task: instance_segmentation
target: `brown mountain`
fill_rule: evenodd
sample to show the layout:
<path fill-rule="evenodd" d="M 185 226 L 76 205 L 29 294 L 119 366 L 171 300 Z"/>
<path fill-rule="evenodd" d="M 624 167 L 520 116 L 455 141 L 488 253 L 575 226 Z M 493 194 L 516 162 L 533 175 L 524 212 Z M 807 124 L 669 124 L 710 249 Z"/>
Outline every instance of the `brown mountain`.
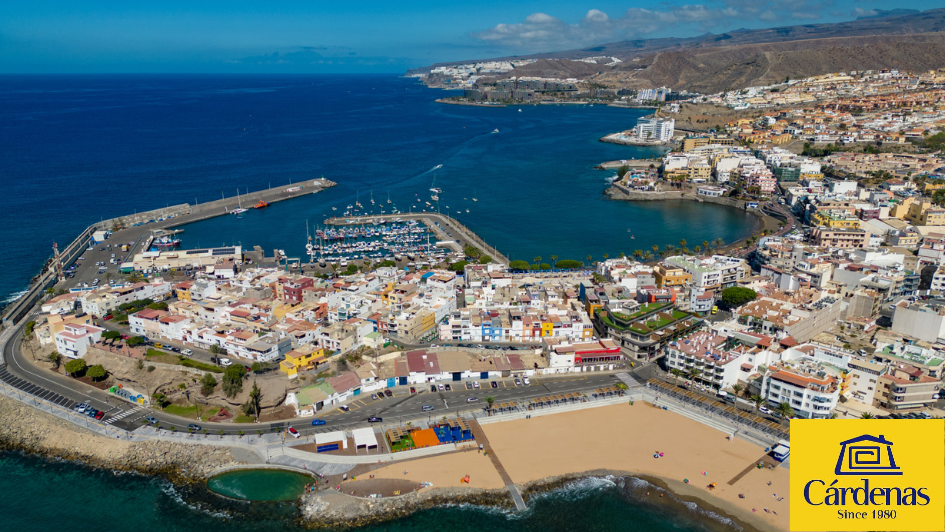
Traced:
<path fill-rule="evenodd" d="M 624 41 L 578 50 L 515 57 L 539 59 L 536 63 L 515 69 L 516 76 L 561 76 L 582 78 L 608 85 L 644 88 L 664 86 L 706 93 L 780 81 L 787 77 L 796 78 L 841 71 L 887 68 L 916 71 L 945 67 L 945 8 L 916 13 L 899 14 L 895 11 L 882 16 L 831 24 L 814 24 L 753 30 L 738 30 L 719 35 L 707 35 L 691 38 L 670 38 Z M 616 57 L 624 61 L 614 67 L 571 61 L 580 58 L 603 55 Z M 429 67 L 413 71 L 430 71 Z"/>

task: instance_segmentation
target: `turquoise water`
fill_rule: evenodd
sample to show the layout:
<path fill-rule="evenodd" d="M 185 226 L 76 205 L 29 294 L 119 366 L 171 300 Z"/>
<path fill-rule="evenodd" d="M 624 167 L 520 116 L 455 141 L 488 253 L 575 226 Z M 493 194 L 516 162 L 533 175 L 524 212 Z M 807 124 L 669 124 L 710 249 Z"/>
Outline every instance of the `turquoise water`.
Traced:
<path fill-rule="evenodd" d="M 254 469 L 228 472 L 209 478 L 207 484 L 210 490 L 225 496 L 244 500 L 257 501 L 294 501 L 303 493 L 305 485 L 314 481 L 311 476 L 289 471 L 277 470 Z"/>
<path fill-rule="evenodd" d="M 176 532 L 204 532 L 208 530 L 245 531 L 301 531 L 296 505 L 283 502 L 240 502 L 222 498 L 199 486 L 176 487 L 161 479 L 94 469 L 73 463 L 50 461 L 17 453 L 0 452 L 0 493 L 4 494 L 4 510 L 0 525 L 2 532 L 125 530 Z M 613 531 L 678 532 L 716 532 L 738 530 L 735 526 L 690 504 L 677 503 L 669 497 L 656 498 L 657 488 L 635 479 L 589 479 L 563 489 L 531 499 L 529 511 L 519 514 L 479 507 L 460 506 L 427 510 L 402 519 L 362 529 L 367 532 L 389 531 L 394 532 L 433 528 L 452 532 Z"/>
<path fill-rule="evenodd" d="M 600 143 L 597 139 L 609 133 L 630 128 L 645 111 L 593 106 L 525 106 L 494 109 L 437 104 L 433 100 L 445 94 L 395 76 L 264 76 L 93 75 L 87 76 L 0 76 L 0 192 L 8 207 L 0 210 L 0 302 L 25 287 L 51 252 L 51 242 L 66 243 L 91 222 L 184 202 L 204 202 L 245 192 L 324 176 L 340 184 L 335 189 L 247 213 L 242 219 L 222 217 L 185 228 L 183 247 L 194 248 L 235 242 L 285 250 L 292 257 L 303 256 L 307 221 L 316 224 L 358 199 L 367 206 L 372 192 L 378 209 L 389 197 L 402 211 L 428 199 L 434 173 L 441 193 L 440 210 L 451 213 L 512 259 L 601 257 L 688 240 L 690 246 L 719 237 L 729 242 L 747 235 L 754 219 L 742 211 L 717 205 L 667 202 L 635 203 L 609 201 L 601 195 L 614 173 L 592 169 L 599 162 L 653 156 L 659 150 Z"/>

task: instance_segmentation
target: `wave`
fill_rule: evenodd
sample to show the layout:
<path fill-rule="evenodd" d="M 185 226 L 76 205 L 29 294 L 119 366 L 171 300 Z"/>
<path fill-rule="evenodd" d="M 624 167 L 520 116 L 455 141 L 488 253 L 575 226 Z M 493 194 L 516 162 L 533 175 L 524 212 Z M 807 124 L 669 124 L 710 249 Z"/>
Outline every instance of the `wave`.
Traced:
<path fill-rule="evenodd" d="M 196 512 L 202 513 L 211 517 L 227 519 L 233 516 L 229 513 L 224 511 L 210 509 L 199 503 L 195 503 L 187 502 L 179 491 L 171 482 L 163 481 L 160 487 L 161 491 L 177 504 Z"/>
<path fill-rule="evenodd" d="M 24 295 L 30 291 L 27 289 L 21 291 L 8 295 L 7 298 L 0 301 L 0 305 L 8 304 L 14 302 Z"/>
<path fill-rule="evenodd" d="M 671 501 L 688 509 L 690 513 L 701 518 L 707 518 L 727 526 L 738 531 L 743 531 L 744 529 L 731 519 L 720 515 L 712 511 L 701 507 L 695 502 L 685 501 L 677 497 L 674 492 L 662 488 L 642 479 L 634 477 L 622 477 L 626 487 L 626 491 L 633 492 L 656 490 L 668 496 Z"/>

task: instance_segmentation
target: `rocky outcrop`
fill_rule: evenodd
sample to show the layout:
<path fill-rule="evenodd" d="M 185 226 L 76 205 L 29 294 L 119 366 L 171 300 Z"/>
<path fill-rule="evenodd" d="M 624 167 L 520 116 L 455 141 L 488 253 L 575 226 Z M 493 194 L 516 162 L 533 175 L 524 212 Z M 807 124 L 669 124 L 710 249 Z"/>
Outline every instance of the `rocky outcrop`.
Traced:
<path fill-rule="evenodd" d="M 309 492 L 303 495 L 299 502 L 302 524 L 314 528 L 354 528 L 404 517 L 415 512 L 437 506 L 468 504 L 513 509 L 514 505 L 506 489 L 486 490 L 475 488 L 435 488 L 411 493 L 402 496 L 376 499 L 370 499 L 350 496 L 331 490 Z"/>
<path fill-rule="evenodd" d="M 213 471 L 221 467 L 238 463 L 229 450 L 223 446 L 199 445 L 152 440 L 141 442 L 131 442 L 114 438 L 99 435 L 59 418 L 4 396 L 0 396 L 0 419 L 5 420 L 0 425 L 0 448 L 23 451 L 53 457 L 84 462 L 93 466 L 166 476 L 176 481 L 187 482 L 201 481 Z"/>

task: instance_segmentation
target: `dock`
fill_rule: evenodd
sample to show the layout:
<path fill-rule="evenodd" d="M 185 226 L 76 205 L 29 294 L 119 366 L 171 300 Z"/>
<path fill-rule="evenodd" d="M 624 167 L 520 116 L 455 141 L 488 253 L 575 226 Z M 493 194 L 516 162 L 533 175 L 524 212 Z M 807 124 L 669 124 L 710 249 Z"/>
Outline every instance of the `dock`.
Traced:
<path fill-rule="evenodd" d="M 631 169 L 636 168 L 649 168 L 651 164 L 658 168 L 662 163 L 662 161 L 655 159 L 629 159 L 627 160 L 620 160 L 603 162 L 593 168 L 595 169 L 608 170 L 617 169 L 625 165 L 630 167 Z"/>
<path fill-rule="evenodd" d="M 456 241 L 461 251 L 467 245 L 474 246 L 492 258 L 493 262 L 508 265 L 509 259 L 492 246 L 488 244 L 478 235 L 453 218 L 444 214 L 434 213 L 409 213 L 356 216 L 328 218 L 324 224 L 337 226 L 370 224 L 377 220 L 389 222 L 397 220 L 415 220 L 422 223 L 431 230 L 437 239 L 442 242 Z"/>
<path fill-rule="evenodd" d="M 137 248 L 146 246 L 154 233 L 174 234 L 182 231 L 176 227 L 220 216 L 228 215 L 242 203 L 244 208 L 252 209 L 253 205 L 262 200 L 270 204 L 311 194 L 336 186 L 332 181 L 321 178 L 241 194 L 237 197 L 234 190 L 234 196 L 203 203 L 170 205 L 164 208 L 124 215 L 95 223 L 86 228 L 68 245 L 60 247 L 60 261 L 65 269 L 87 250 L 94 232 L 100 230 L 112 230 L 111 243 L 122 243 L 135 242 L 135 246 L 127 252 L 121 252 L 126 257 L 132 257 Z M 2 310 L 2 324 L 6 327 L 17 322 L 27 315 L 34 305 L 43 295 L 46 289 L 57 284 L 56 271 L 51 260 L 32 281 L 28 292 Z M 109 259 L 107 252 L 99 252 L 96 248 L 78 269 L 73 283 L 94 277 L 93 264 L 97 261 Z"/>

